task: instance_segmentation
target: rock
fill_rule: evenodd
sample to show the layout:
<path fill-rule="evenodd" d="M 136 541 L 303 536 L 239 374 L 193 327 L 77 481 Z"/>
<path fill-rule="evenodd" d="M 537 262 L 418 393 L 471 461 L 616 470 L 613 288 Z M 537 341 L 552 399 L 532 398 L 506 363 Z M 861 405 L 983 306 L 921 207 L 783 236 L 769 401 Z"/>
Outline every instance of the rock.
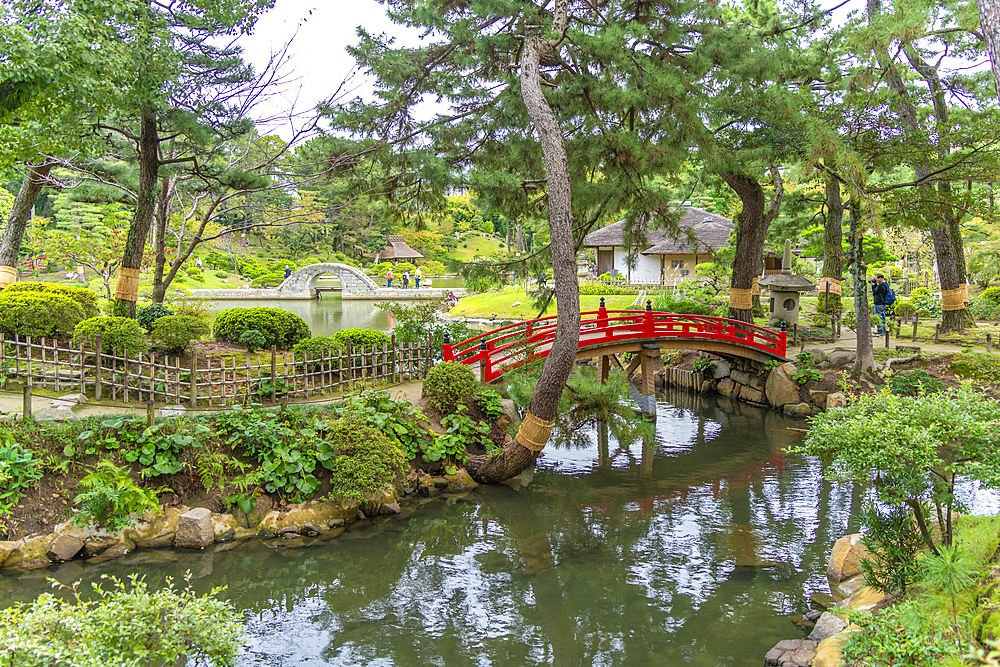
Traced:
<path fill-rule="evenodd" d="M 268 513 L 273 507 L 273 502 L 267 495 L 259 495 L 254 497 L 256 503 L 250 513 L 243 512 L 238 506 L 233 509 L 233 515 L 241 527 L 251 529 L 257 527 Z"/>
<path fill-rule="evenodd" d="M 215 543 L 225 543 L 233 541 L 235 537 L 235 529 L 229 529 L 215 538 Z"/>
<path fill-rule="evenodd" d="M 700 393 L 704 395 L 710 394 L 714 390 L 716 389 L 715 384 L 712 380 L 704 380 L 701 385 L 700 389 Z"/>
<path fill-rule="evenodd" d="M 76 537 L 68 535 L 57 535 L 51 542 L 48 547 L 47 554 L 51 561 L 60 562 L 67 561 L 73 559 L 82 549 L 84 545 L 84 541 Z"/>
<path fill-rule="evenodd" d="M 173 405 L 171 406 L 166 406 L 159 409 L 160 416 L 164 418 L 171 418 L 183 416 L 188 409 L 182 405 Z"/>
<path fill-rule="evenodd" d="M 61 396 L 51 401 L 51 407 L 56 408 L 64 408 L 73 409 L 88 402 L 88 397 L 84 394 L 78 393 Z"/>
<path fill-rule="evenodd" d="M 773 407 L 780 408 L 790 403 L 799 404 L 799 384 L 791 377 L 798 371 L 793 363 L 785 363 L 772 370 L 768 375 L 765 386 L 765 395 L 769 404 Z"/>
<path fill-rule="evenodd" d="M 846 396 L 841 392 L 836 392 L 828 395 L 826 401 L 825 409 L 830 410 L 836 408 L 840 408 L 846 406 Z"/>
<path fill-rule="evenodd" d="M 828 360 L 832 369 L 842 368 L 854 363 L 856 359 L 856 351 L 854 350 L 837 349 L 829 353 L 827 360 Z"/>
<path fill-rule="evenodd" d="M 716 389 L 719 394 L 726 397 L 731 397 L 734 392 L 738 390 L 738 386 L 729 376 L 719 381 Z"/>
<path fill-rule="evenodd" d="M 399 514 L 401 511 L 400 505 L 398 503 L 390 503 L 383 505 L 380 509 L 380 514 Z"/>
<path fill-rule="evenodd" d="M 889 596 L 868 586 L 864 586 L 840 603 L 839 607 L 859 611 L 868 611 L 874 608 Z"/>
<path fill-rule="evenodd" d="M 812 413 L 812 407 L 808 404 L 803 402 L 792 405 L 793 404 L 786 404 L 783 408 L 783 412 L 787 415 L 797 418 L 804 418 L 810 416 Z"/>
<path fill-rule="evenodd" d="M 134 539 L 135 545 L 145 548 L 156 548 L 172 546 L 181 514 L 187 510 L 176 507 L 169 507 L 164 510 L 163 514 L 149 521 L 141 521 L 137 523 Z"/>
<path fill-rule="evenodd" d="M 111 537 L 106 537 L 94 536 L 86 539 L 82 550 L 83 557 L 92 558 L 97 556 L 119 543 L 118 539 Z"/>
<path fill-rule="evenodd" d="M 415 488 L 408 487 L 404 487 L 403 490 L 404 495 L 407 496 L 412 494 L 416 492 Z"/>
<path fill-rule="evenodd" d="M 342 519 L 346 523 L 354 520 L 357 514 L 358 502 L 327 502 L 314 500 L 291 506 L 285 509 L 273 508 L 264 516 L 260 523 L 260 527 L 274 534 L 280 529 L 287 526 L 293 526 L 297 527 L 309 523 L 315 526 L 328 525 L 332 519 Z"/>
<path fill-rule="evenodd" d="M 777 667 L 808 667 L 814 656 L 817 642 L 806 639 L 807 640 L 783 640 L 765 654 L 765 665 Z"/>
<path fill-rule="evenodd" d="M 826 351 L 820 347 L 813 346 L 807 347 L 802 350 L 802 353 L 808 353 L 812 355 L 812 362 L 815 364 L 822 362 L 826 360 Z"/>
<path fill-rule="evenodd" d="M 448 480 L 441 478 L 434 478 L 433 483 L 434 487 L 442 490 L 448 488 Z"/>
<path fill-rule="evenodd" d="M 742 400 L 753 403 L 762 404 L 766 404 L 766 399 L 763 392 L 750 386 L 742 386 L 739 392 L 739 398 Z"/>
<path fill-rule="evenodd" d="M 329 528 L 335 528 L 344 526 L 345 522 L 343 519 L 331 519 L 328 523 Z"/>
<path fill-rule="evenodd" d="M 739 370 L 733 370 L 730 375 L 731 379 L 739 384 L 757 389 L 763 389 L 764 383 L 757 374 Z"/>
<path fill-rule="evenodd" d="M 811 620 L 804 615 L 794 615 L 790 617 L 792 623 L 807 630 L 811 630 L 815 625 L 815 620 Z"/>
<path fill-rule="evenodd" d="M 511 304 L 512 309 L 513 308 L 515 308 L 523 304 L 519 301 L 516 301 Z"/>
<path fill-rule="evenodd" d="M 732 370 L 732 362 L 725 360 L 716 360 L 712 369 L 712 377 L 715 379 L 721 379 L 729 376 Z"/>
<path fill-rule="evenodd" d="M 260 539 L 268 540 L 272 539 L 276 537 L 275 533 L 265 528 L 260 528 L 257 535 Z"/>
<path fill-rule="evenodd" d="M 826 409 L 826 404 L 829 393 L 821 390 L 810 390 L 809 392 L 813 404 L 817 407 L 824 410 Z"/>
<path fill-rule="evenodd" d="M 310 523 L 306 523 L 301 526 L 299 532 L 299 533 L 308 537 L 314 537 L 319 535 L 320 531 L 318 527 Z"/>
<path fill-rule="evenodd" d="M 838 634 L 847 627 L 847 623 L 842 619 L 835 615 L 829 612 L 824 612 L 816 622 L 815 626 L 807 638 L 818 643 L 823 640 Z"/>
<path fill-rule="evenodd" d="M 368 518 L 367 517 L 359 508 L 356 512 L 356 514 L 357 520 L 362 521 L 366 520 Z"/>
<path fill-rule="evenodd" d="M 818 610 L 811 610 L 804 615 L 804 619 L 811 622 L 815 625 L 815 621 L 819 619 L 823 612 Z"/>
<path fill-rule="evenodd" d="M 856 593 L 865 587 L 862 575 L 858 575 L 841 583 L 832 590 L 833 597 L 839 601 L 850 598 Z"/>
<path fill-rule="evenodd" d="M 196 548 L 201 549 L 213 543 L 215 538 L 211 511 L 206 508 L 195 508 L 180 515 L 174 541 L 174 546 L 180 548 Z"/>
<path fill-rule="evenodd" d="M 823 640 L 817 647 L 815 657 L 813 658 L 812 667 L 841 667 L 842 663 L 841 659 L 840 644 L 846 637 L 846 633 L 842 633 Z"/>
<path fill-rule="evenodd" d="M 430 496 L 435 489 L 432 485 L 421 484 L 418 488 L 419 494 L 425 496 Z"/>
<path fill-rule="evenodd" d="M 295 526 L 284 526 L 277 531 L 277 535 L 280 536 L 288 534 L 299 534 L 299 528 Z"/>
<path fill-rule="evenodd" d="M 81 419 L 68 408 L 47 408 L 32 412 L 32 416 L 36 421 L 61 422 L 75 422 Z"/>
<path fill-rule="evenodd" d="M 13 541 L 0 541 L 0 565 L 1 567 L 8 558 L 17 548 L 18 543 Z"/>
<path fill-rule="evenodd" d="M 826 574 L 832 591 L 843 582 L 862 573 L 861 563 L 866 559 L 869 553 L 862 541 L 862 536 L 858 533 L 842 537 L 835 542 L 830 554 Z"/>
<path fill-rule="evenodd" d="M 445 481 L 459 489 L 470 489 L 478 487 L 480 485 L 473 480 L 467 471 L 463 468 L 458 470 L 455 475 L 445 475 Z"/>
<path fill-rule="evenodd" d="M 825 610 L 833 606 L 837 601 L 832 595 L 821 593 L 813 593 L 810 598 L 811 602 L 822 609 Z"/>
<path fill-rule="evenodd" d="M 133 549 L 128 543 L 122 542 L 117 542 L 113 546 L 107 549 L 98 556 L 89 559 L 87 564 L 99 564 L 125 556 Z"/>

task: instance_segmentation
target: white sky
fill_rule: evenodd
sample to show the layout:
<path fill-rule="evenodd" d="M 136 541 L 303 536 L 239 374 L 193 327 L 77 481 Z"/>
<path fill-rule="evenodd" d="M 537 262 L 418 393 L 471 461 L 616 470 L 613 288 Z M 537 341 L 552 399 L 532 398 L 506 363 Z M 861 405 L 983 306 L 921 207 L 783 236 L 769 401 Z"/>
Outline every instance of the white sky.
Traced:
<path fill-rule="evenodd" d="M 307 111 L 332 94 L 343 79 L 349 75 L 355 66 L 354 60 L 346 51 L 346 46 L 358 44 L 357 27 L 362 25 L 373 34 L 385 33 L 399 38 L 400 44 L 415 43 L 418 39 L 416 32 L 394 25 L 386 15 L 384 6 L 373 0 L 277 0 L 275 7 L 260 18 L 252 36 L 242 40 L 247 60 L 259 70 L 267 63 L 270 53 L 295 36 L 290 52 L 292 56 L 291 65 L 297 80 L 284 101 L 272 101 L 272 106 L 265 113 L 280 109 L 286 110 L 294 104 L 299 111 Z M 358 77 L 354 83 L 358 85 L 364 82 Z M 363 93 L 366 87 L 357 91 Z"/>

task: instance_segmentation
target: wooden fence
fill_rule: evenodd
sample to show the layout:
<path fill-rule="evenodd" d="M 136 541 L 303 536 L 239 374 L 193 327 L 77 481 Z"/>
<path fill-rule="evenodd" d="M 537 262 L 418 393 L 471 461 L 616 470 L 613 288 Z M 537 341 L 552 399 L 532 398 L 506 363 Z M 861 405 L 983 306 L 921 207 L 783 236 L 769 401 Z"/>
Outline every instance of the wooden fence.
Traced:
<path fill-rule="evenodd" d="M 349 341 L 345 348 L 317 356 L 297 356 L 274 349 L 258 354 L 244 353 L 227 357 L 213 357 L 194 354 L 184 360 L 177 356 L 147 354 L 101 353 L 81 347 L 74 349 L 59 341 L 15 337 L 11 339 L 0 335 L 0 371 L 5 381 L 17 381 L 60 391 L 77 391 L 92 395 L 96 401 L 107 400 L 118 403 L 151 401 L 155 403 L 211 406 L 300 400 L 315 395 L 346 392 L 424 378 L 434 359 L 431 342 L 398 343 L 393 335 L 390 344 L 367 347 L 352 347 Z M 95 348 L 100 350 L 102 341 L 98 337 Z"/>

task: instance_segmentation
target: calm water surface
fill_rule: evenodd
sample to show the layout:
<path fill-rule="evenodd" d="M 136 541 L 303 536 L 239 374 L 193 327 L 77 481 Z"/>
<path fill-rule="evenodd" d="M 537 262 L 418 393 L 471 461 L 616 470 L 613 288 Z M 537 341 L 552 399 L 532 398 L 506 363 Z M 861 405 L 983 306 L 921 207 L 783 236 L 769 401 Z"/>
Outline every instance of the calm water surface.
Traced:
<path fill-rule="evenodd" d="M 391 328 L 388 314 L 375 306 L 377 302 L 368 300 L 341 300 L 339 293 L 322 293 L 322 298 L 311 300 L 227 300 L 206 301 L 209 312 L 216 314 L 229 308 L 272 307 L 284 309 L 300 316 L 309 324 L 313 336 L 329 336 L 342 329 L 358 327 L 387 331 Z"/>
<path fill-rule="evenodd" d="M 48 588 L 45 576 L 69 581 L 138 572 L 154 583 L 191 569 L 199 591 L 226 584 L 224 595 L 246 614 L 245 665 L 760 665 L 765 652 L 779 639 L 801 636 L 786 616 L 807 610 L 809 593 L 826 591 L 825 568 L 829 546 L 849 529 L 850 517 L 861 498 L 855 489 L 824 483 L 818 461 L 781 453 L 801 440 L 804 423 L 770 412 L 676 392 L 660 400 L 656 439 L 626 449 L 595 431 L 586 432 L 576 449 L 547 448 L 529 484 L 517 490 L 505 485 L 478 489 L 459 499 L 421 499 L 404 506 L 404 515 L 352 530 L 326 545 L 293 550 L 281 549 L 279 541 L 219 545 L 219 552 L 142 551 L 98 567 L 72 562 L 51 570 L 0 576 L 0 605 L 31 599 Z"/>

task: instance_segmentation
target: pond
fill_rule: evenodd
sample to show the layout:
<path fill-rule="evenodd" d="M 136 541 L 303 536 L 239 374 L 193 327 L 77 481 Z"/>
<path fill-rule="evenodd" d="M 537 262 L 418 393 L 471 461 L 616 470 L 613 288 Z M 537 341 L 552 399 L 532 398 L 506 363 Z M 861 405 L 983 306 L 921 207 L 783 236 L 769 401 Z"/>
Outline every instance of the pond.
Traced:
<path fill-rule="evenodd" d="M 226 585 L 223 595 L 244 612 L 247 637 L 243 665 L 696 665 L 761 665 L 763 654 L 781 639 L 802 636 L 786 617 L 807 611 L 811 592 L 829 592 L 824 573 L 830 546 L 853 527 L 850 520 L 862 498 L 858 489 L 824 482 L 820 462 L 781 451 L 801 441 L 805 423 L 774 412 L 681 393 L 660 396 L 656 438 L 624 448 L 597 429 L 584 432 L 572 448 L 547 447 L 529 483 L 517 490 L 505 485 L 478 488 L 459 498 L 421 498 L 404 505 L 403 515 L 352 528 L 327 546 L 282 550 L 280 540 L 219 545 L 217 552 L 142 551 L 97 567 L 71 562 L 50 570 L 0 575 L 0 606 L 31 599 L 48 588 L 46 575 L 64 581 L 140 573 L 155 583 L 190 569 L 199 592 Z"/>
<path fill-rule="evenodd" d="M 377 308 L 375 300 L 342 300 L 338 292 L 325 292 L 320 299 L 306 300 L 258 300 L 217 300 L 205 302 L 210 313 L 215 314 L 231 308 L 272 307 L 283 309 L 300 316 L 308 323 L 313 336 L 330 336 L 342 329 L 358 327 L 386 331 L 391 329 L 388 313 Z"/>

